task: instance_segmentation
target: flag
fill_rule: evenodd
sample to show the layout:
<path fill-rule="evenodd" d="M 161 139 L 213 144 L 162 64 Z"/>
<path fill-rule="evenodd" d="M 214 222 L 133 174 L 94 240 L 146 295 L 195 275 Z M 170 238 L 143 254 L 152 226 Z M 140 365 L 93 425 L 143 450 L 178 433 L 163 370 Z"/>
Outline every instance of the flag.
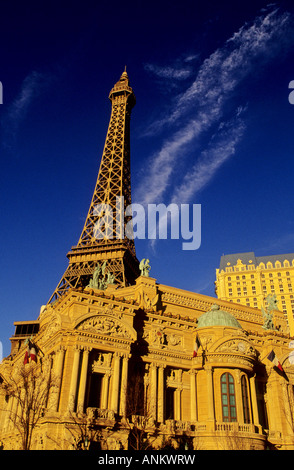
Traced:
<path fill-rule="evenodd" d="M 24 359 L 24 365 L 26 365 L 29 361 L 30 358 L 31 360 L 32 361 L 37 362 L 37 356 L 35 347 L 33 346 L 29 340 L 27 342 L 27 348 Z"/>
<path fill-rule="evenodd" d="M 198 350 L 201 344 L 199 338 L 197 334 L 195 341 L 193 353 L 193 358 L 197 356 Z"/>
<path fill-rule="evenodd" d="M 278 359 L 276 355 L 273 350 L 272 350 L 267 357 L 267 359 L 268 359 L 272 362 L 274 366 L 278 367 L 278 369 L 282 372 L 284 372 L 283 368 Z"/>
<path fill-rule="evenodd" d="M 29 346 L 28 346 L 25 354 L 24 361 L 24 365 L 26 365 L 29 361 L 30 351 Z"/>
<path fill-rule="evenodd" d="M 37 356 L 36 351 L 33 345 L 30 350 L 30 355 L 31 361 L 37 362 Z"/>

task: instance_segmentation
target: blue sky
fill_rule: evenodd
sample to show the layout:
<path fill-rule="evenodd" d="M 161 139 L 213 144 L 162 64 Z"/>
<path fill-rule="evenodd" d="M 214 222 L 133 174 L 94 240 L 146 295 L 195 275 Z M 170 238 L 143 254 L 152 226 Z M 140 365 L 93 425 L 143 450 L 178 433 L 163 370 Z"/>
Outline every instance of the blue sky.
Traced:
<path fill-rule="evenodd" d="M 133 203 L 175 203 L 202 204 L 201 247 L 195 251 L 182 251 L 182 240 L 136 240 L 137 257 L 150 259 L 151 275 L 161 283 L 214 296 L 215 271 L 223 254 L 254 251 L 257 256 L 293 252 L 294 232 L 293 207 L 294 142 L 293 135 L 294 106 L 289 103 L 289 82 L 294 79 L 294 2 L 241 1 L 147 1 L 19 2 L 13 1 L 1 3 L 0 32 L 0 78 L 3 88 L 3 103 L 0 107 L 1 197 L 1 279 L 0 336 L 6 356 L 10 352 L 9 338 L 14 332 L 13 321 L 37 319 L 41 305 L 47 302 L 67 266 L 66 254 L 78 241 L 94 189 L 110 115 L 108 93 L 126 66 L 137 101 L 131 119 L 131 154 Z"/>

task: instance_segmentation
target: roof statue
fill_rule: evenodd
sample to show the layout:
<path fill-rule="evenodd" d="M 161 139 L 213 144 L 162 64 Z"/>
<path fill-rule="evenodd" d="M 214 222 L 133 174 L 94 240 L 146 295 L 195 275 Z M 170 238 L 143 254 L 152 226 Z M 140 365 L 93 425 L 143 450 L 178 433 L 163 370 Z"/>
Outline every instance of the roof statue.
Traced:
<path fill-rule="evenodd" d="M 90 280 L 88 287 L 90 287 L 102 290 L 106 289 L 106 287 L 110 284 L 114 284 L 115 279 L 114 275 L 110 272 L 106 273 L 105 272 L 107 261 L 106 261 L 100 266 L 98 262 L 97 265 L 93 273 L 93 277 Z"/>
<path fill-rule="evenodd" d="M 142 259 L 139 266 L 141 276 L 149 277 L 149 272 L 151 268 L 150 264 L 149 263 L 149 259 Z"/>
<path fill-rule="evenodd" d="M 274 330 L 276 329 L 273 322 L 273 313 L 271 313 L 275 310 L 278 310 L 277 303 L 278 303 L 277 299 L 276 294 L 271 295 L 270 293 L 266 298 L 267 304 L 268 302 L 267 310 L 266 310 L 262 307 L 261 306 L 262 315 L 264 319 L 264 323 L 263 328 L 267 330 Z"/>

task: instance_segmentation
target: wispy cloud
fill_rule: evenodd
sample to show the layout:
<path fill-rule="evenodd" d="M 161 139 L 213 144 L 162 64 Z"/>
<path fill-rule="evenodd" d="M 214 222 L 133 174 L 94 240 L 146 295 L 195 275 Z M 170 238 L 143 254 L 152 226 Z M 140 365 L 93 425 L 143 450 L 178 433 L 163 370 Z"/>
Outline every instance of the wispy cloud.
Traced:
<path fill-rule="evenodd" d="M 211 54 L 202 64 L 193 83 L 178 96 L 171 106 L 168 113 L 152 125 L 148 130 L 149 134 L 158 133 L 163 127 L 170 126 L 169 138 L 163 142 L 161 148 L 151 157 L 144 180 L 144 186 L 136 188 L 134 200 L 143 204 L 162 201 L 165 194 L 169 189 L 169 199 L 180 203 L 189 201 L 208 184 L 222 164 L 235 154 L 236 148 L 245 132 L 244 108 L 240 111 L 240 104 L 231 101 L 241 83 L 254 70 L 257 74 L 259 65 L 272 59 L 284 47 L 284 40 L 290 27 L 290 15 L 276 9 L 257 17 L 251 24 L 245 24 L 220 48 Z M 213 133 L 217 127 L 217 131 L 206 147 L 197 150 L 204 135 L 209 131 Z M 187 155 L 189 156 L 189 170 L 179 177 L 178 172 L 179 162 L 182 163 Z M 235 108 L 228 116 L 227 109 L 228 103 Z"/>
<path fill-rule="evenodd" d="M 146 64 L 144 68 L 148 71 L 161 78 L 177 80 L 184 80 L 186 79 L 191 75 L 192 71 L 190 68 L 184 67 L 179 68 L 169 67 L 161 67 L 156 65 L 150 64 Z"/>
<path fill-rule="evenodd" d="M 196 193 L 199 193 L 211 180 L 221 166 L 230 158 L 235 154 L 236 148 L 243 136 L 246 127 L 244 121 L 241 116 L 243 111 L 239 110 L 236 118 L 226 123 L 221 128 L 218 133 L 214 136 L 206 149 L 202 151 L 196 163 L 191 165 L 190 171 L 185 175 L 180 185 L 176 187 L 171 198 L 171 202 L 180 204 L 188 203 Z"/>
<path fill-rule="evenodd" d="M 14 145 L 18 129 L 22 121 L 24 120 L 31 105 L 34 100 L 48 84 L 51 80 L 51 77 L 39 72 L 33 71 L 28 75 L 26 76 L 22 83 L 18 94 L 8 107 L 1 121 L 3 134 L 3 141 L 2 143 L 6 148 L 11 150 Z"/>

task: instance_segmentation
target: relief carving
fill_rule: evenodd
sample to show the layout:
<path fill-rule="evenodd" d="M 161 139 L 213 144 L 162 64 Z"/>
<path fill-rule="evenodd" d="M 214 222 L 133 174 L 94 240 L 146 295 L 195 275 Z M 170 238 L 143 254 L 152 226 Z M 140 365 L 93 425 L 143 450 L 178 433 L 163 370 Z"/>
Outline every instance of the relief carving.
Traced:
<path fill-rule="evenodd" d="M 235 339 L 233 340 L 227 341 L 217 348 L 216 352 L 234 352 L 239 354 L 243 354 L 249 356 L 256 356 L 256 352 L 254 348 L 247 342 L 238 340 L 239 339 Z"/>
<path fill-rule="evenodd" d="M 128 339 L 135 339 L 135 334 L 121 322 L 114 318 L 110 318 L 102 315 L 96 315 L 85 320 L 80 323 L 76 328 L 81 331 L 86 331 L 105 335 L 110 336 L 122 337 Z"/>

